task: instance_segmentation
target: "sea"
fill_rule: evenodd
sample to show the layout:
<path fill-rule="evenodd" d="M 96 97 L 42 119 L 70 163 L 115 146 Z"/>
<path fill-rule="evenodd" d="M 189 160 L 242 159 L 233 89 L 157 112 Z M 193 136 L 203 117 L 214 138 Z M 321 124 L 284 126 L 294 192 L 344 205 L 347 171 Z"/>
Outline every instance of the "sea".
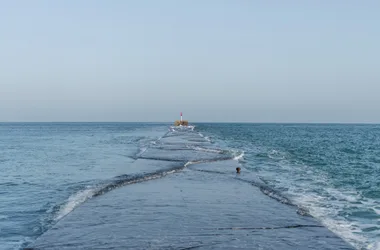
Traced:
<path fill-rule="evenodd" d="M 194 130 L 219 148 L 227 149 L 243 167 L 258 177 L 263 183 L 306 211 L 333 232 L 357 249 L 380 249 L 380 125 L 358 124 L 262 124 L 240 123 L 194 123 Z M 0 249 L 21 249 L 34 241 L 64 217 L 96 195 L 97 188 L 118 176 L 122 176 L 137 158 L 169 131 L 171 124 L 165 123 L 0 123 Z"/>

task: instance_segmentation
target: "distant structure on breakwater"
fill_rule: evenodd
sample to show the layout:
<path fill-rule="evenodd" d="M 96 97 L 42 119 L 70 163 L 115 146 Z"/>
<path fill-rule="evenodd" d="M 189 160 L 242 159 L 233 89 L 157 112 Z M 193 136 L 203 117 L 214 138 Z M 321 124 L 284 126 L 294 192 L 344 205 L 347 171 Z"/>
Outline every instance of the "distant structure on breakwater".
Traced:
<path fill-rule="evenodd" d="M 182 113 L 181 111 L 180 116 L 180 120 L 176 120 L 174 124 L 176 126 L 188 126 L 188 122 L 187 120 L 183 120 Z"/>

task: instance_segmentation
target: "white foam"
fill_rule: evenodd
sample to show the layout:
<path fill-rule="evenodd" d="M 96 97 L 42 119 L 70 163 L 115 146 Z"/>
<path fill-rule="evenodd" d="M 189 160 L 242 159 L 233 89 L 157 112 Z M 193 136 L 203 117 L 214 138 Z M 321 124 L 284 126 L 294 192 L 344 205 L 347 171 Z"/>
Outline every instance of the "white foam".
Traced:
<path fill-rule="evenodd" d="M 359 194 L 357 193 L 352 192 L 348 192 L 344 193 L 336 189 L 332 188 L 326 188 L 325 190 L 333 197 L 337 198 L 335 199 L 351 202 L 356 202 L 360 200 L 361 198 Z"/>
<path fill-rule="evenodd" d="M 183 166 L 186 167 L 190 165 L 195 164 L 196 164 L 196 162 L 188 161 L 190 162 L 188 162 Z"/>
<path fill-rule="evenodd" d="M 65 216 L 71 212 L 78 206 L 84 202 L 89 199 L 95 194 L 96 190 L 97 189 L 93 188 L 88 187 L 87 189 L 83 190 L 80 191 L 70 196 L 67 201 L 60 209 L 55 219 L 57 221 L 61 219 Z"/>
<path fill-rule="evenodd" d="M 286 154 L 275 150 L 269 150 L 268 154 L 280 161 L 275 164 L 269 164 L 258 174 L 274 188 L 281 190 L 286 190 L 285 195 L 290 198 L 293 203 L 299 206 L 306 208 L 312 216 L 316 218 L 324 225 L 356 248 L 361 249 L 376 249 L 379 247 L 375 243 L 377 240 L 376 231 L 366 232 L 367 228 L 378 227 L 379 219 L 375 219 L 368 223 L 354 216 L 350 216 L 350 211 L 371 209 L 375 213 L 380 214 L 380 202 L 374 199 L 364 198 L 360 191 L 350 188 L 334 188 L 329 177 L 326 173 L 303 163 L 294 163 L 287 159 Z M 281 171 L 281 175 L 274 175 L 277 171 Z M 285 156 L 285 159 L 280 159 L 279 156 Z"/>
<path fill-rule="evenodd" d="M 361 230 L 359 229 L 355 223 L 350 223 L 345 220 L 341 220 L 329 218 L 324 216 L 322 216 L 314 209 L 309 213 L 313 216 L 317 217 L 322 218 L 321 223 L 329 229 L 348 242 L 352 244 L 355 248 L 359 249 L 363 249 L 364 245 L 368 245 L 368 239 L 358 234 Z"/>
<path fill-rule="evenodd" d="M 233 159 L 238 161 L 242 159 L 243 159 L 244 155 L 244 152 L 241 152 L 241 153 L 233 158 Z"/>
<path fill-rule="evenodd" d="M 367 249 L 372 250 L 380 250 L 380 241 L 379 241 L 377 242 L 376 242 L 368 244 Z"/>
<path fill-rule="evenodd" d="M 376 207 L 371 208 L 373 209 L 376 214 L 380 215 L 380 208 Z"/>
<path fill-rule="evenodd" d="M 139 153 L 138 152 L 137 157 L 139 157 L 149 148 L 147 147 L 141 147 Z"/>
<path fill-rule="evenodd" d="M 341 207 L 347 205 L 347 203 L 338 201 L 334 202 L 330 200 L 326 197 L 313 193 L 302 193 L 302 195 L 295 196 L 295 202 L 300 205 L 307 208 L 312 216 L 318 219 L 322 224 L 352 245 L 358 249 L 366 248 L 371 249 L 378 249 L 376 248 L 368 248 L 368 245 L 373 244 L 371 245 L 376 246 L 371 240 L 361 235 L 363 225 L 358 222 L 353 221 L 349 221 L 336 215 L 336 214 L 344 208 Z M 328 193 L 339 199 L 347 201 L 355 201 L 358 199 L 342 192 L 329 188 Z"/>
<path fill-rule="evenodd" d="M 91 198 L 103 188 L 99 187 L 89 187 L 89 185 L 86 189 L 79 191 L 68 198 L 66 203 L 62 205 L 57 214 L 55 218 L 56 222 L 57 221 L 61 219 L 71 212 L 80 205 L 86 201 Z M 125 185 L 129 184 L 138 183 L 138 182 L 151 180 L 159 178 L 163 176 L 175 173 L 178 170 L 171 170 L 169 171 L 144 177 L 143 179 L 138 179 L 129 181 L 125 183 Z M 192 162 L 188 162 L 189 165 Z"/>
<path fill-rule="evenodd" d="M 181 126 L 170 126 L 170 130 L 173 132 L 181 130 L 185 130 L 187 129 L 193 131 L 195 127 L 196 126 L 191 125 L 185 126 L 179 125 Z"/>

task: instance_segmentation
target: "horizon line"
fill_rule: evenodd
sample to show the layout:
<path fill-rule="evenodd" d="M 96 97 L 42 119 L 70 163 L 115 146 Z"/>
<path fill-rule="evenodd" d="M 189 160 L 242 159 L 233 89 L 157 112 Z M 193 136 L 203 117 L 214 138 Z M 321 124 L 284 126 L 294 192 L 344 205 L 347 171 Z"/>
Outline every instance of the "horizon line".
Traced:
<path fill-rule="evenodd" d="M 344 124 L 351 125 L 380 125 L 380 122 L 290 122 L 270 121 L 266 122 L 244 121 L 197 121 L 192 124 L 203 123 L 218 124 L 322 124 L 329 125 L 327 124 L 346 125 Z M 175 123 L 172 121 L 0 121 L 0 124 L 13 123 L 160 123 L 164 124 L 169 123 Z"/>

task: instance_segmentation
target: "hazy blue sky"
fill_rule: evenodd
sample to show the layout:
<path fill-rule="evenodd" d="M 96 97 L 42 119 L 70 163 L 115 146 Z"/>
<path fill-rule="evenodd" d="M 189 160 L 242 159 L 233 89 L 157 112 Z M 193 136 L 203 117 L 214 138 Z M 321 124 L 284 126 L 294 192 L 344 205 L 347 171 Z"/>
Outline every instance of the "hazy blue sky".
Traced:
<path fill-rule="evenodd" d="M 186 118 L 192 121 L 304 122 L 380 122 L 380 1 L 340 0 L 300 1 L 234 0 L 155 1 L 99 0 L 23 1 L 0 1 L 0 121 L 173 121 L 182 110 Z"/>

